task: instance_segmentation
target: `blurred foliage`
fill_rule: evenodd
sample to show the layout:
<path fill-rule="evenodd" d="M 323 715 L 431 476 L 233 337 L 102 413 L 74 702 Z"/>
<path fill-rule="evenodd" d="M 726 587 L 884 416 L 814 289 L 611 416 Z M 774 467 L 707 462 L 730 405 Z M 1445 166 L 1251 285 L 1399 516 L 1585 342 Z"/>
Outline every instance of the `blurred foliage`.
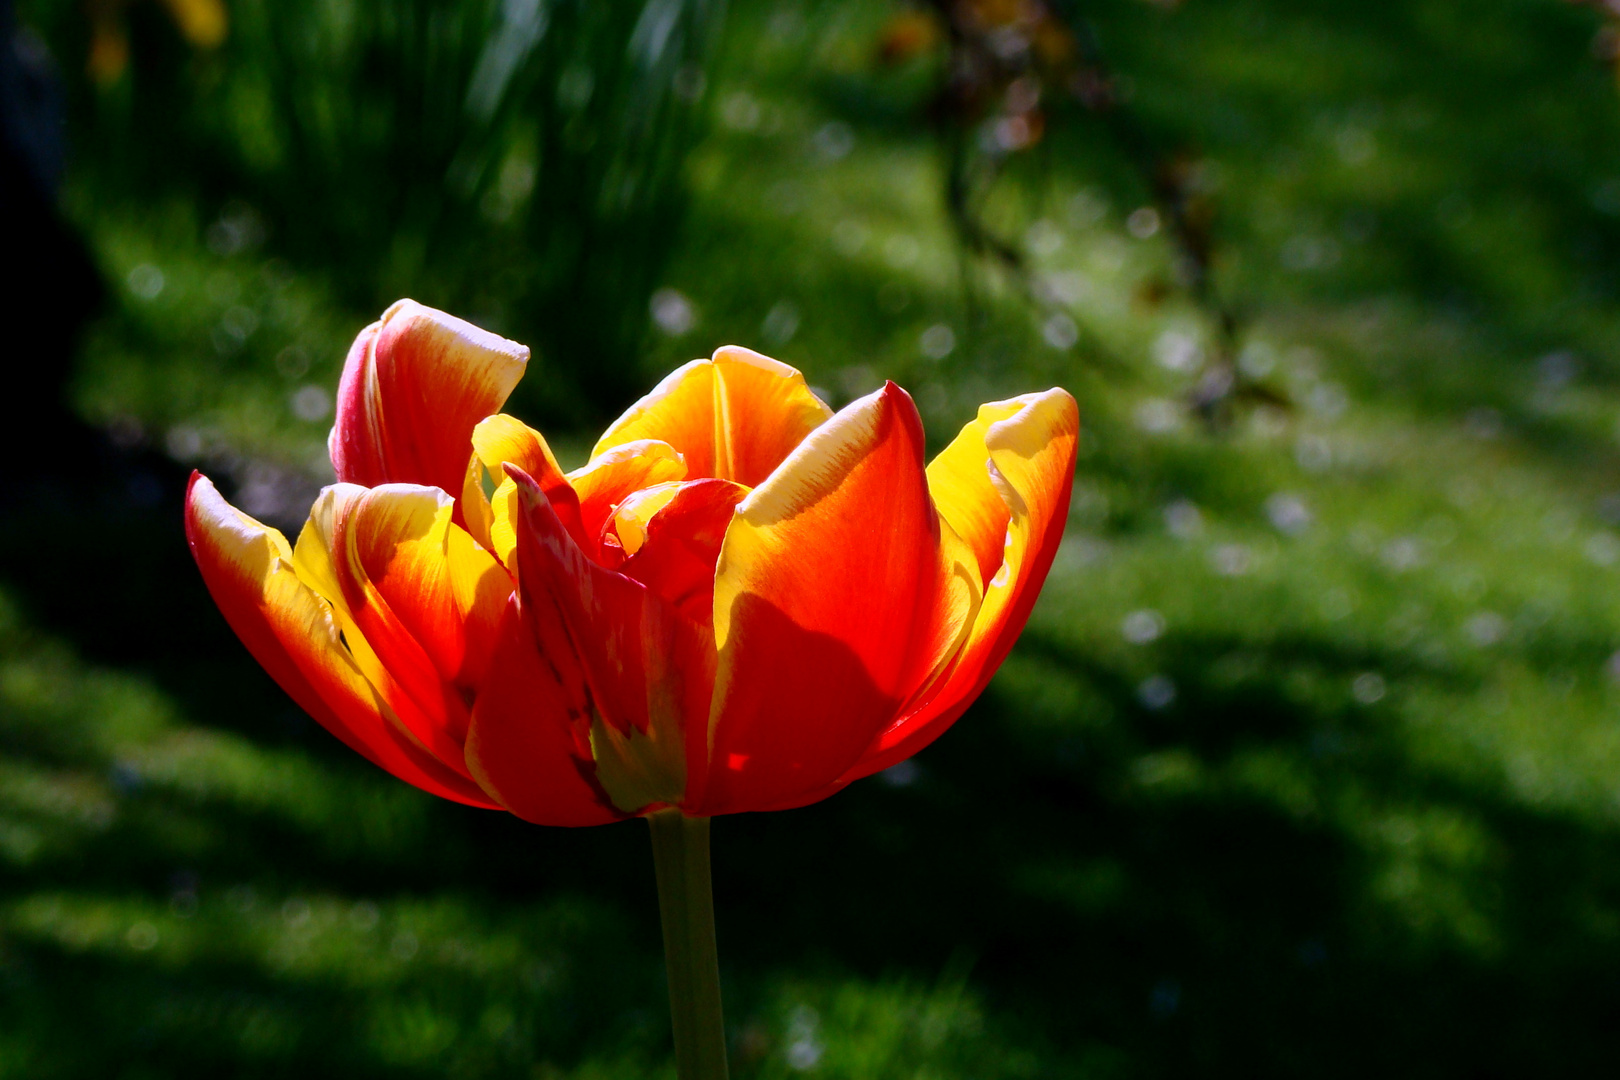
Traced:
<path fill-rule="evenodd" d="M 74 4 L 36 4 L 30 13 L 66 56 L 86 55 L 97 80 L 75 84 L 76 196 L 91 203 L 80 210 L 116 229 L 120 218 L 150 236 L 150 214 L 169 218 L 166 247 L 205 247 L 209 255 L 269 257 L 281 276 L 307 273 L 344 312 L 376 310 L 407 293 L 525 339 L 552 365 L 530 390 L 534 409 L 612 415 L 642 382 L 635 361 L 645 324 L 640 315 L 672 244 L 684 206 L 681 165 L 703 126 L 694 105 L 723 8 L 721 0 L 653 0 L 632 4 L 503 0 L 236 0 L 223 39 L 204 48 L 155 4 L 134 4 L 122 13 L 127 63 L 108 71 L 102 19 L 85 21 Z M 250 304 L 239 305 L 232 348 L 244 347 L 264 314 L 287 347 L 325 352 L 332 340 L 317 331 L 306 341 Z M 576 316 L 582 310 L 602 317 L 588 330 Z"/>
<path fill-rule="evenodd" d="M 306 24 L 243 0 L 217 53 L 195 51 L 156 5 L 131 5 L 131 81 L 99 91 L 81 77 L 67 202 L 118 295 L 88 341 L 74 391 L 82 413 L 146 455 L 68 478 L 0 524 L 0 1076 L 670 1076 L 653 882 L 643 829 L 548 830 L 428 800 L 369 768 L 295 711 L 228 637 L 178 539 L 177 461 L 224 472 L 249 508 L 295 526 L 308 504 L 346 341 L 400 291 L 527 336 L 543 354 L 520 408 L 578 458 L 603 410 L 690 356 L 736 340 L 796 363 L 837 404 L 893 378 L 914 392 L 937 445 L 983 401 L 1059 382 L 1078 395 L 1087 429 L 1069 534 L 1031 627 L 982 702 L 917 760 L 800 812 L 721 819 L 715 826 L 716 896 L 736 1075 L 746 1077 L 1501 1076 L 1598 1073 L 1613 1063 L 1620 911 L 1620 118 L 1600 11 L 1550 0 L 1471 5 L 1098 0 L 1055 9 L 1083 18 L 1152 145 L 1198 163 L 1221 299 L 1243 315 L 1231 363 L 1272 397 L 1241 402 L 1223 428 L 1201 422 L 1194 400 L 1222 346 L 1219 314 L 1183 288 L 1154 182 L 1100 114 L 1054 109 L 1038 142 L 1001 162 L 975 213 L 1018 250 L 1021 270 L 964 252 L 947 203 L 951 159 L 929 117 L 942 51 L 882 61 L 898 5 L 737 2 L 665 150 L 622 135 L 637 68 L 614 69 L 636 20 L 564 6 L 441 6 L 442 33 L 363 4 L 308 0 Z M 543 199 L 553 139 L 669 164 L 666 225 L 625 242 L 626 286 L 559 299 L 571 237 L 617 228 L 611 203 Z M 484 129 L 467 120 L 467 90 L 484 43 L 522 9 L 547 12 L 543 71 Z M 38 3 L 34 17 L 69 70 L 86 54 L 72 11 Z M 315 57 L 325 19 L 377 37 L 372 60 Z M 562 73 L 588 54 L 591 121 L 567 135 Z M 535 177 L 529 200 L 502 225 L 484 213 L 501 175 Z M 480 165 L 476 189 L 454 189 L 449 162 L 496 128 Z M 599 194 L 614 165 L 554 180 Z M 546 333 L 626 344 L 562 350 Z M 419 147 L 378 115 L 422 123 Z"/>

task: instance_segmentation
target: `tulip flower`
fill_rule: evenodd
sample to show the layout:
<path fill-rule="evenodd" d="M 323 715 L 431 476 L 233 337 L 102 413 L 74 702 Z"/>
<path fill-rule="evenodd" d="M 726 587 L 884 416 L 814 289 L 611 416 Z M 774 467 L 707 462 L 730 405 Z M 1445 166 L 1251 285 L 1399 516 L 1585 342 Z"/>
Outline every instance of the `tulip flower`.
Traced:
<path fill-rule="evenodd" d="M 565 474 L 541 434 L 499 411 L 525 370 L 529 350 L 439 312 L 402 300 L 360 334 L 346 359 L 329 446 L 338 482 L 322 491 L 296 544 L 228 504 L 208 479 L 194 475 L 185 506 L 188 540 L 209 590 L 242 642 L 302 709 L 374 764 L 435 795 L 550 825 L 585 826 L 644 816 L 653 827 L 681 1077 L 724 1075 L 708 866 L 710 816 L 808 805 L 910 756 L 937 738 L 983 689 L 1022 628 L 1054 556 L 1067 516 L 1078 429 L 1075 401 L 1060 388 L 987 405 L 931 463 L 913 401 L 893 382 L 833 413 L 791 366 L 730 346 L 675 371 L 606 430 L 583 467 Z"/>

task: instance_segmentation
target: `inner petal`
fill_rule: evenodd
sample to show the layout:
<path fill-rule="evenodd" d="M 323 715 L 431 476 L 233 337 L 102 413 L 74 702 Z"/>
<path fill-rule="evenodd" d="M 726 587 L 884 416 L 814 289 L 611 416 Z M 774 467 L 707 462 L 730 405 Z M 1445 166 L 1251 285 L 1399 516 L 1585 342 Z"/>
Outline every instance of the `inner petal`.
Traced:
<path fill-rule="evenodd" d="M 715 570 L 724 538 L 738 505 L 751 490 L 735 482 L 717 479 L 704 479 L 650 489 L 626 500 L 615 517 L 621 545 L 629 556 L 618 571 L 640 582 L 698 625 L 712 628 Z"/>
<path fill-rule="evenodd" d="M 593 451 L 593 458 L 631 440 L 654 439 L 668 443 L 685 458 L 688 476 L 727 479 L 752 487 L 762 483 L 805 437 L 832 416 L 832 411 L 810 391 L 800 371 L 744 348 L 730 346 L 719 349 L 710 360 L 692 361 L 669 376 L 609 428 Z"/>

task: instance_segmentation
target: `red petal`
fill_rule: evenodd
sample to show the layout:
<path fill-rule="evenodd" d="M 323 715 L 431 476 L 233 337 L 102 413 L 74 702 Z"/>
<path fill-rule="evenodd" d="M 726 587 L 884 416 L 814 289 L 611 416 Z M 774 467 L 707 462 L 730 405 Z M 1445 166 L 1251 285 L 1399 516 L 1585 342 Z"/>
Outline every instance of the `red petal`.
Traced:
<path fill-rule="evenodd" d="M 335 422 L 328 444 L 338 480 L 370 487 L 397 481 L 438 487 L 450 493 L 462 490 L 474 426 L 483 418 L 497 412 L 522 375 L 530 350 L 443 313 L 403 299 L 389 308 L 380 321 L 362 331 L 351 348 L 340 383 Z"/>
<path fill-rule="evenodd" d="M 590 728 L 598 779 L 626 813 L 680 800 L 685 787 L 684 733 L 707 717 L 713 677 L 713 645 L 708 636 L 638 582 L 592 562 L 580 551 L 534 479 L 509 466 L 519 497 L 517 558 L 521 601 L 542 655 L 559 669 L 569 715 Z M 625 792 L 641 792 L 648 801 L 627 804 Z"/>
<path fill-rule="evenodd" d="M 515 815 L 540 825 L 579 826 L 602 824 L 629 816 L 615 808 L 595 780 L 589 737 L 589 719 L 578 712 L 579 671 L 567 653 L 540 654 L 532 613 L 513 602 L 508 607 L 488 680 L 476 702 L 466 746 L 466 759 L 478 781 Z"/>
<path fill-rule="evenodd" d="M 648 520 L 645 539 L 620 568 L 620 572 L 642 583 L 691 621 L 712 629 L 715 570 L 723 541 L 737 505 L 748 495 L 748 489 L 727 480 L 709 479 L 682 483 L 667 503 Z"/>

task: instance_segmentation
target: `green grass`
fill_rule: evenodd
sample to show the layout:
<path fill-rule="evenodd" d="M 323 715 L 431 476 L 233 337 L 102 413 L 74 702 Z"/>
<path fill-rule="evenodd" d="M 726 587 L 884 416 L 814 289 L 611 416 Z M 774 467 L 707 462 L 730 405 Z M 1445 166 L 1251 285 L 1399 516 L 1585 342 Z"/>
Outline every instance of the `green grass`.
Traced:
<path fill-rule="evenodd" d="M 837 404 L 892 378 L 913 391 L 937 446 L 984 401 L 1060 383 L 1079 397 L 1085 430 L 1070 531 L 1027 633 L 982 701 L 908 772 L 871 779 L 814 808 L 715 824 L 716 899 L 735 1075 L 744 1078 L 1594 1074 L 1613 1059 L 1614 974 L 1620 956 L 1620 318 L 1620 94 L 1589 52 L 1596 14 L 1551 0 L 1494 4 L 1188 3 L 1177 9 L 1113 0 L 1087 8 L 1154 137 L 1207 154 L 1218 182 L 1216 287 L 1242 318 L 1243 369 L 1290 405 L 1247 407 L 1213 430 L 1184 407 L 1215 337 L 1211 316 L 1180 296 L 1144 299 L 1174 258 L 1162 234 L 1139 241 L 1123 222 L 1149 195 L 1093 118 L 1058 112 L 1048 141 L 995 189 L 989 220 L 1022 244 L 1058 302 L 1037 311 L 999 271 L 963 261 L 944 213 L 941 153 L 920 116 L 928 71 L 875 65 L 884 6 L 736 3 L 706 85 L 711 132 L 686 161 L 683 213 L 655 283 L 687 297 L 696 321 L 675 335 L 646 324 L 642 299 L 579 310 L 580 325 L 633 318 L 643 346 L 618 377 L 638 385 L 724 341 L 751 345 L 798 365 Z M 68 502 L 12 515 L 0 537 L 0 1076 L 672 1076 L 649 848 L 639 824 L 568 833 L 434 802 L 369 768 L 290 707 L 211 613 L 176 539 L 178 507 Z M 78 173 L 67 197 L 117 296 L 87 341 L 73 392 L 91 422 L 248 486 L 268 476 L 295 492 L 319 481 L 329 398 L 348 338 L 377 312 L 273 220 L 257 244 L 217 243 L 238 204 L 179 182 L 135 198 L 104 168 Z M 576 459 L 593 437 L 573 374 L 599 357 L 542 349 L 523 408 Z M 1057 349 L 1042 332 L 1056 313 L 1074 319 L 1079 343 Z"/>

